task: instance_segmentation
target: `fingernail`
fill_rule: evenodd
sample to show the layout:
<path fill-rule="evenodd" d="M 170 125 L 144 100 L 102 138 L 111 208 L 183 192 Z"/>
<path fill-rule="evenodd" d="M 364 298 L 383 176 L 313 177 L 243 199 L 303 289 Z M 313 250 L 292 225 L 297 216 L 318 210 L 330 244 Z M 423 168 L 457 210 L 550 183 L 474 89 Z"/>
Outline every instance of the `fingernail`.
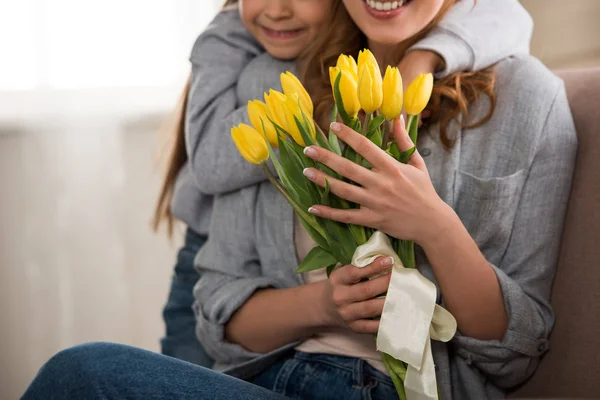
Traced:
<path fill-rule="evenodd" d="M 313 147 L 309 146 L 304 148 L 303 153 L 309 157 L 314 158 L 312 157 L 316 157 L 318 153 Z"/>
<path fill-rule="evenodd" d="M 312 169 L 306 168 L 303 171 L 303 175 L 309 179 L 311 180 L 315 178 L 316 174 L 315 173 Z"/>
<path fill-rule="evenodd" d="M 405 127 L 405 120 L 403 115 L 401 113 L 400 117 L 400 121 L 403 127 L 404 125 Z"/>
<path fill-rule="evenodd" d="M 392 257 L 388 257 L 382 260 L 382 265 L 387 267 L 388 266 L 392 266 L 394 263 L 394 259 Z"/>
<path fill-rule="evenodd" d="M 337 133 L 338 132 L 341 130 L 341 124 L 337 122 L 333 122 L 330 124 L 330 128 L 332 131 Z"/>
<path fill-rule="evenodd" d="M 310 207 L 308 210 L 308 212 L 314 215 L 320 215 L 320 211 L 317 209 L 313 207 Z"/>

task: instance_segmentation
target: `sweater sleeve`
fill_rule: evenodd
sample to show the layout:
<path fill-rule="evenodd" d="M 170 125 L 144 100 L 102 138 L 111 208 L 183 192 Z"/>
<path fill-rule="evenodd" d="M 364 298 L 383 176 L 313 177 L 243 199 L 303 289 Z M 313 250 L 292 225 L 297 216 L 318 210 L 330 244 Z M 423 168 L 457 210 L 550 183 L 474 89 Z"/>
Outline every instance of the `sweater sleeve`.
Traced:
<path fill-rule="evenodd" d="M 444 68 L 435 75 L 439 78 L 461 71 L 474 71 L 484 69 L 513 54 L 529 53 L 529 46 L 533 30 L 533 22 L 529 14 L 517 0 L 459 0 L 438 25 L 424 38 L 408 50 L 426 50 L 434 52 L 440 55 L 444 61 Z"/>
<path fill-rule="evenodd" d="M 281 288 L 289 286 L 289 283 L 263 274 L 254 239 L 255 233 L 254 211 L 260 185 L 255 185 L 250 187 L 216 197 L 208 242 L 200 250 L 195 260 L 195 267 L 200 273 L 200 278 L 194 289 L 195 301 L 194 308 L 197 322 L 196 329 L 197 337 L 211 357 L 221 364 L 232 364 L 249 360 L 258 355 L 237 344 L 226 341 L 225 326 L 237 310 L 259 289 L 268 287 Z"/>
<path fill-rule="evenodd" d="M 467 364 L 475 366 L 500 388 L 509 389 L 525 381 L 535 370 L 541 357 L 548 349 L 548 338 L 554 323 L 554 317 L 550 304 L 550 293 L 555 272 L 564 216 L 569 196 L 577 146 L 575 130 L 564 88 L 561 84 L 537 143 L 536 150 L 525 182 L 518 207 L 508 247 L 499 265 L 492 265 L 500 285 L 508 318 L 508 328 L 503 340 L 483 341 L 457 334 L 453 341 L 458 356 L 464 358 Z"/>
<path fill-rule="evenodd" d="M 264 174 L 261 169 L 250 165 L 240 156 L 231 139 L 230 132 L 231 127 L 243 122 L 248 123 L 245 101 L 238 99 L 238 84 L 250 86 L 249 92 L 258 93 L 278 84 L 280 70 L 289 68 L 289 63 L 266 62 L 269 57 L 242 24 L 238 10 L 229 9 L 220 12 L 209 26 L 198 38 L 193 47 L 190 59 L 192 66 L 192 76 L 186 111 L 186 143 L 192 176 L 200 191 L 207 194 L 216 194 L 240 188 L 264 180 Z M 258 71 L 259 67 L 263 78 L 257 80 L 255 75 L 244 71 Z"/>
<path fill-rule="evenodd" d="M 242 123 L 250 124 L 247 114 L 247 101 L 254 99 L 263 100 L 263 94 L 271 88 L 281 90 L 280 81 L 280 74 L 288 70 L 293 70 L 294 63 L 274 59 L 267 53 L 263 53 L 250 61 L 237 78 L 237 87 L 232 87 L 228 93 L 222 96 L 230 97 L 228 104 L 208 104 L 200 119 L 205 121 L 202 135 L 199 140 L 192 161 L 192 167 L 195 178 L 202 193 L 211 194 L 225 193 L 267 180 L 266 175 L 261 167 L 248 163 L 240 154 L 231 138 L 230 131 L 233 126 Z"/>

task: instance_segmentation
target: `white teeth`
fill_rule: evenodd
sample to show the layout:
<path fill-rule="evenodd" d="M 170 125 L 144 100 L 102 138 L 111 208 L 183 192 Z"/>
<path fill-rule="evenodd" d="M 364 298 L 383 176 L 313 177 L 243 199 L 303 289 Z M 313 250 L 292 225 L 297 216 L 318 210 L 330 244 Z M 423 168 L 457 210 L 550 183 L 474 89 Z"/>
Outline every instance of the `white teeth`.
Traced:
<path fill-rule="evenodd" d="M 401 0 L 390 2 L 383 2 L 372 0 L 366 0 L 366 2 L 370 7 L 379 11 L 387 11 L 394 10 L 402 6 L 405 2 L 405 0 Z"/>

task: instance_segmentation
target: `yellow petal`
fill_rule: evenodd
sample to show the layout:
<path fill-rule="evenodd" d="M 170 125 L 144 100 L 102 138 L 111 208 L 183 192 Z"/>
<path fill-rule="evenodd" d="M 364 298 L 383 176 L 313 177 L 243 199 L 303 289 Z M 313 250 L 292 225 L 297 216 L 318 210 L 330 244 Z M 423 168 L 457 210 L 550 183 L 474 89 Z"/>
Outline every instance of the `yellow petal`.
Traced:
<path fill-rule="evenodd" d="M 286 96 L 282 93 L 278 91 L 271 89 L 268 95 L 265 93 L 265 101 L 267 109 L 267 116 L 275 123 L 284 130 L 287 131 L 287 122 L 285 113 L 283 105 L 286 100 Z"/>
<path fill-rule="evenodd" d="M 383 116 L 388 120 L 392 120 L 398 116 L 401 112 L 403 103 L 403 92 L 402 79 L 398 68 L 388 66 L 383 81 L 383 101 L 380 110 Z"/>
<path fill-rule="evenodd" d="M 266 161 L 269 157 L 268 150 L 265 139 L 260 133 L 250 126 L 245 124 L 240 124 L 240 125 L 231 129 L 232 138 L 241 155 L 249 162 L 253 164 L 260 164 Z"/>
<path fill-rule="evenodd" d="M 263 123 L 264 125 L 264 131 L 270 144 L 274 147 L 278 147 L 278 138 L 277 133 L 273 125 L 269 120 L 267 116 L 267 105 L 259 100 L 252 100 L 248 102 L 248 113 L 249 119 L 252 125 L 259 133 L 263 131 Z"/>
<path fill-rule="evenodd" d="M 280 78 L 283 91 L 285 95 L 289 95 L 292 93 L 297 93 L 302 107 L 303 112 L 306 114 L 307 118 L 313 118 L 313 104 L 310 96 L 306 90 L 297 77 L 289 71 L 285 73 L 282 73 Z"/>
<path fill-rule="evenodd" d="M 380 71 L 379 65 L 378 64 L 374 56 L 370 50 L 366 49 L 363 50 L 359 52 L 358 61 L 358 76 L 360 77 L 362 74 L 362 69 L 367 65 L 373 65 L 376 70 Z"/>
<path fill-rule="evenodd" d="M 427 74 L 422 74 L 416 77 L 407 89 L 404 95 L 404 106 L 405 110 L 408 115 L 417 115 L 421 113 L 428 104 L 433 88 L 433 75 L 429 73 Z"/>
<path fill-rule="evenodd" d="M 381 106 L 383 99 L 381 74 L 374 64 L 368 63 L 363 66 L 358 85 L 358 95 L 361 108 L 368 113 L 372 113 L 377 110 Z"/>
<path fill-rule="evenodd" d="M 357 64 L 353 57 L 351 56 L 345 55 L 343 54 L 338 57 L 338 60 L 336 66 L 340 68 L 345 70 L 350 73 L 357 82 L 358 80 L 358 69 Z"/>

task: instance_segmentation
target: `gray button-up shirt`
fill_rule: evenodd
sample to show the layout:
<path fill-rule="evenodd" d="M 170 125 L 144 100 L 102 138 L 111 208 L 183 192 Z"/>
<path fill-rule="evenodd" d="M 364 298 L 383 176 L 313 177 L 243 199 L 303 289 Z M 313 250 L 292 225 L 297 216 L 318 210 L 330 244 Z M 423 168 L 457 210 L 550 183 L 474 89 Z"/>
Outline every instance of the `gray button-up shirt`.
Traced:
<path fill-rule="evenodd" d="M 466 399 L 503 398 L 504 391 L 521 383 L 533 373 L 541 356 L 548 348 L 548 337 L 553 325 L 553 315 L 549 301 L 565 211 L 569 194 L 576 150 L 576 135 L 563 83 L 538 61 L 528 56 L 507 58 L 497 65 L 497 105 L 491 120 L 481 127 L 463 131 L 453 123 L 450 132 L 456 135 L 456 145 L 449 151 L 444 150 L 439 141 L 437 125 L 421 133 L 418 146 L 423 153 L 433 183 L 439 196 L 454 209 L 495 272 L 501 287 L 508 317 L 508 330 L 502 340 L 483 341 L 457 334 L 450 343 L 432 342 L 437 379 L 443 399 Z M 219 368 L 244 379 L 269 365 L 282 348 L 268 355 L 253 353 L 224 339 L 224 326 L 233 314 L 257 289 L 267 287 L 286 288 L 302 284 L 295 272 L 297 265 L 293 241 L 293 215 L 291 207 L 269 183 L 262 184 L 221 196 L 216 201 L 208 242 L 195 259 L 202 276 L 195 289 L 198 337 Z M 486 97 L 469 107 L 474 121 L 487 114 L 490 104 Z M 423 252 L 419 252 L 417 260 L 420 271 L 435 283 L 435 278 Z"/>

